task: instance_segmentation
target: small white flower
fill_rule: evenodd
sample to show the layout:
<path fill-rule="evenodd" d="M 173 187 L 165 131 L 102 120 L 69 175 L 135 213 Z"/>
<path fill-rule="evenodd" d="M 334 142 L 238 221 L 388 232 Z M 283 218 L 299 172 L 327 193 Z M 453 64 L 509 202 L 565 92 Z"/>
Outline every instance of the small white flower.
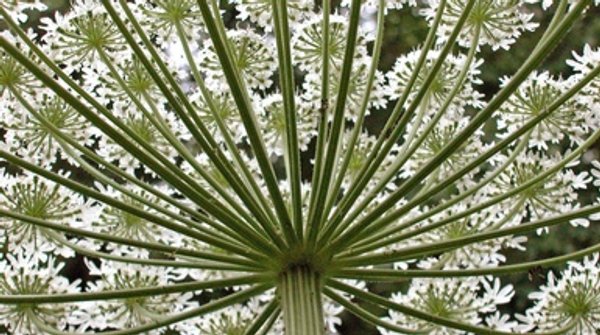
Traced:
<path fill-rule="evenodd" d="M 54 22 L 50 20 L 44 20 L 45 25 L 41 27 L 46 31 L 45 40 L 51 48 L 55 58 L 60 63 L 67 66 L 66 70 L 78 70 L 82 68 L 100 66 L 104 56 L 111 57 L 112 53 L 125 52 L 124 40 L 118 29 L 112 22 L 108 14 L 99 2 L 88 0 L 77 0 L 72 3 L 72 9 L 64 16 L 57 12 Z"/>
<path fill-rule="evenodd" d="M 71 283 L 64 277 L 59 274 L 65 263 L 59 263 L 52 257 L 43 263 L 39 263 L 35 258 L 22 252 L 7 255 L 5 259 L 0 260 L 0 295 L 22 295 L 75 293 L 80 291 L 78 280 Z M 39 326 L 40 323 L 58 329 L 65 329 L 67 325 L 67 317 L 76 309 L 73 304 L 23 304 L 10 305 L 0 304 L 0 324 L 5 326 L 12 334 L 35 335 L 43 333 Z"/>
<path fill-rule="evenodd" d="M 525 1 L 513 0 L 484 0 L 480 1 L 476 1 L 471 11 L 468 16 L 458 40 L 459 44 L 463 46 L 468 46 L 474 37 L 476 28 L 481 30 L 479 41 L 479 45 L 490 45 L 495 50 L 500 48 L 508 49 L 523 32 L 534 30 L 538 26 L 537 23 L 532 22 L 533 14 L 528 14 L 524 6 Z M 467 3 L 467 0 L 452 0 L 447 2 L 441 26 L 438 30 L 438 35 L 441 43 L 447 40 L 465 8 Z M 427 7 L 421 12 L 429 21 L 433 21 L 436 11 L 440 4 L 440 0 L 430 0 Z"/>
<path fill-rule="evenodd" d="M 248 85 L 253 88 L 264 90 L 272 85 L 272 76 L 277 68 L 276 57 L 274 53 L 275 47 L 269 40 L 266 40 L 251 30 L 242 29 L 228 31 L 228 36 L 234 55 L 234 60 L 236 65 L 244 75 Z M 224 75 L 217 55 L 212 44 L 207 42 L 200 54 L 199 59 L 200 68 L 206 75 L 209 86 L 215 85 L 225 87 L 227 87 Z"/>
<path fill-rule="evenodd" d="M 497 304 L 506 302 L 507 288 L 501 289 L 494 287 L 496 294 L 482 297 L 475 294 L 479 289 L 480 281 L 476 279 L 441 279 L 413 279 L 406 294 L 394 294 L 391 301 L 429 313 L 433 315 L 451 319 L 455 319 L 472 324 L 478 324 L 482 322 L 479 312 L 494 311 Z M 391 310 L 387 320 L 399 326 L 418 331 L 426 330 L 433 334 L 462 334 L 461 331 L 445 327 L 398 313 Z M 383 334 L 396 334 L 380 327 Z"/>
<path fill-rule="evenodd" d="M 561 277 L 557 279 L 551 272 L 548 276 L 548 283 L 538 291 L 530 294 L 530 298 L 537 302 L 532 308 L 528 309 L 524 318 L 529 324 L 537 326 L 540 331 L 559 329 L 573 324 L 564 334 L 593 334 L 597 332 L 600 321 L 600 270 L 599 255 L 595 253 L 592 257 L 587 257 L 580 263 L 571 262 L 566 270 L 561 273 Z"/>
<path fill-rule="evenodd" d="M 552 78 L 548 72 L 538 73 L 534 72 L 520 87 L 518 91 L 504 104 L 499 113 L 499 128 L 508 130 L 503 136 L 508 135 L 521 128 L 523 124 L 540 114 L 545 113 L 550 106 L 569 88 L 570 84 L 566 81 Z M 592 111 L 584 103 L 580 103 L 575 99 L 571 99 L 549 115 L 534 127 L 531 133 L 529 146 L 547 150 L 549 144 L 556 144 L 565 138 L 571 145 L 580 144 L 586 138 L 590 130 L 597 127 L 591 121 Z M 507 79 L 502 80 L 506 83 Z"/>
<path fill-rule="evenodd" d="M 294 61 L 300 69 L 308 72 L 315 71 L 319 72 L 323 63 L 323 48 L 322 15 L 319 13 L 315 13 L 298 25 L 292 38 L 292 46 Z M 343 61 L 346 44 L 346 34 L 348 23 L 347 17 L 340 15 L 331 15 L 329 29 L 329 42 L 328 46 L 329 58 L 329 62 L 332 67 L 339 70 Z M 365 57 L 367 53 L 367 38 L 363 31 L 359 30 L 356 43 L 355 61 Z"/>
<path fill-rule="evenodd" d="M 271 31 L 272 29 L 271 0 L 233 0 L 232 2 L 236 4 L 236 8 L 240 13 L 240 20 L 248 20 L 259 25 L 267 31 Z M 290 0 L 288 3 L 288 14 L 290 19 L 293 22 L 301 20 L 313 6 L 313 1 L 309 0 Z"/>
<path fill-rule="evenodd" d="M 33 175 L 20 175 L 15 177 L 3 177 L 4 186 L 0 188 L 0 208 L 35 218 L 77 227 L 87 223 L 82 222 L 82 218 L 90 211 L 90 206 L 75 193 L 52 182 Z M 64 257 L 72 257 L 75 253 L 69 248 L 64 246 L 56 237 L 65 238 L 63 234 L 31 223 L 5 217 L 0 217 L 0 228 L 5 230 L 8 242 L 7 249 L 11 251 L 27 250 L 34 259 L 45 260 L 48 252 L 54 252 Z"/>
<path fill-rule="evenodd" d="M 285 149 L 286 133 L 286 119 L 282 96 L 278 93 L 261 98 L 259 102 L 261 112 L 259 115 L 259 121 L 262 126 L 267 149 L 271 155 L 282 156 Z M 308 145 L 311 140 L 316 134 L 317 113 L 310 105 L 303 103 L 301 97 L 296 97 L 296 120 L 299 146 L 300 150 L 305 151 L 308 149 Z"/>
<path fill-rule="evenodd" d="M 167 315 L 176 313 L 198 305 L 190 300 L 193 296 L 192 292 L 185 293 L 170 294 L 114 300 L 105 300 L 92 305 L 87 305 L 90 309 L 86 311 L 92 317 L 93 323 L 88 323 L 88 327 L 101 329 L 112 328 L 124 329 L 142 325 L 161 320 Z M 87 265 L 90 270 L 90 275 L 99 277 L 96 281 L 87 284 L 87 291 L 91 292 L 160 286 L 178 280 L 179 276 L 175 270 L 155 267 L 150 268 L 138 265 L 104 261 L 98 267 L 91 261 L 86 261 Z M 149 334 L 161 334 L 161 330 L 149 331 Z M 174 327 L 178 327 L 177 323 Z"/>

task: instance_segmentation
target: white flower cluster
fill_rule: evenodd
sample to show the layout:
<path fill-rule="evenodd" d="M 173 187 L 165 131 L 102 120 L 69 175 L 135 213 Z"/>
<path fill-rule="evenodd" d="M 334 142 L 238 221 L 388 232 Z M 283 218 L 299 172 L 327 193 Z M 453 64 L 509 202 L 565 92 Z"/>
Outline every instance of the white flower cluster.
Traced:
<path fill-rule="evenodd" d="M 567 269 L 561 273 L 561 277 L 557 278 L 551 271 L 548 275 L 548 283 L 540 288 L 540 291 L 531 293 L 529 297 L 537 303 L 523 315 L 518 316 L 525 322 L 519 329 L 528 331 L 534 328 L 539 330 L 560 329 L 567 329 L 564 334 L 592 334 L 598 331 L 598 325 L 600 321 L 600 282 L 599 253 L 587 258 L 581 263 L 570 262 Z"/>
<path fill-rule="evenodd" d="M 307 0 L 287 0 L 287 25 L 282 25 L 270 0 L 233 0 L 225 12 L 213 1 L 177 0 L 73 0 L 69 11 L 43 19 L 37 33 L 11 28 L 0 33 L 0 226 L 3 257 L 0 261 L 0 323 L 14 335 L 130 329 L 150 334 L 245 334 L 257 322 L 263 322 L 262 335 L 287 332 L 285 309 L 267 307 L 282 299 L 275 283 L 290 266 L 314 266 L 326 287 L 329 280 L 343 280 L 367 292 L 368 271 L 387 263 L 392 271 L 416 273 L 389 301 L 434 316 L 429 318 L 392 309 L 375 325 L 384 333 L 466 334 L 489 329 L 508 332 L 563 330 L 567 334 L 593 334 L 600 329 L 600 263 L 597 255 L 569 265 L 559 280 L 550 272 L 547 284 L 529 296 L 536 304 L 516 318 L 499 312 L 499 306 L 510 302 L 515 292 L 490 271 L 506 263 L 505 249 L 525 250 L 525 232 L 549 232 L 552 224 L 565 222 L 582 229 L 597 219 L 580 200 L 581 190 L 596 191 L 600 188 L 600 162 L 589 171 L 579 161 L 600 135 L 600 48 L 587 45 L 568 62 L 573 74 L 566 77 L 532 69 L 499 79 L 501 93 L 491 99 L 481 92 L 483 49 L 509 49 L 521 35 L 539 28 L 531 7 L 553 7 L 553 1 L 515 0 L 343 1 L 327 15 L 330 25 L 324 29 L 322 8 Z M 365 22 L 365 14 L 409 10 L 431 27 L 430 42 L 398 58 L 388 71 L 379 70 L 375 56 L 382 39 Z M 4 21 L 26 22 L 28 11 L 45 9 L 41 1 L 5 1 L 0 4 Z M 321 308 L 327 333 L 335 334 L 343 301 L 330 294 Z M 85 281 L 66 279 L 65 264 L 75 263 L 75 254 L 84 256 Z M 388 120 L 381 133 L 369 132 L 364 125 L 368 116 Z M 41 303 L 11 301 L 8 297 L 23 295 L 40 298 Z M 98 302 L 83 299 L 109 292 L 116 294 Z M 216 282 L 215 286 L 186 290 L 182 286 Z M 253 295 L 243 295 L 257 286 L 272 285 Z M 68 298 L 58 303 L 42 301 L 63 294 Z M 362 296 L 338 290 L 345 300 Z M 350 310 L 369 322 L 368 311 Z M 492 134 L 479 129 L 484 122 L 496 131 Z M 491 270 L 468 277 L 458 272 Z M 582 215 L 556 219 L 579 210 Z M 575 1 L 565 11 L 578 9 Z"/>

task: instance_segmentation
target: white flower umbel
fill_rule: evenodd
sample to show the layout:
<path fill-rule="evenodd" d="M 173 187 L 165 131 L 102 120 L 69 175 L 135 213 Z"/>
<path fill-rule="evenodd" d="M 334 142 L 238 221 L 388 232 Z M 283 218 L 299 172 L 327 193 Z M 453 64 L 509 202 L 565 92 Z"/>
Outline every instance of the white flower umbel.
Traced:
<path fill-rule="evenodd" d="M 59 157 L 67 160 L 71 163 L 78 164 L 68 154 L 62 153 L 61 144 L 48 129 L 40 119 L 45 119 L 55 127 L 64 131 L 81 143 L 93 144 L 90 137 L 92 126 L 78 113 L 70 106 L 58 97 L 40 93 L 35 99 L 40 99 L 31 103 L 31 107 L 36 109 L 38 116 L 32 115 L 30 110 L 18 105 L 8 113 L 3 114 L 7 132 L 6 141 L 12 146 L 13 150 L 42 166 L 51 164 Z"/>
<path fill-rule="evenodd" d="M 65 263 L 60 263 L 51 257 L 41 264 L 34 257 L 28 256 L 20 250 L 0 261 L 0 295 L 17 295 L 55 294 L 74 293 L 79 291 L 79 281 L 70 282 L 59 274 Z M 47 304 L 18 303 L 11 305 L 0 305 L 0 324 L 10 329 L 12 333 L 17 334 L 29 335 L 40 334 L 46 326 L 57 329 L 65 329 L 68 325 L 67 320 L 77 308 L 72 304 L 63 304 L 59 305 Z"/>
<path fill-rule="evenodd" d="M 264 90 L 272 85 L 271 78 L 275 71 L 276 66 L 275 57 L 273 46 L 270 41 L 262 38 L 251 30 L 246 30 L 240 29 L 227 32 L 232 45 L 232 49 L 235 55 L 235 63 L 238 68 L 241 69 L 250 88 L 256 88 Z M 216 85 L 226 87 L 226 83 L 219 60 L 212 45 L 208 41 L 200 53 L 199 60 L 200 67 L 207 77 L 207 81 Z"/>
<path fill-rule="evenodd" d="M 57 184 L 40 178 L 34 175 L 20 175 L 13 177 L 3 176 L 4 186 L 0 188 L 0 208 L 39 219 L 49 220 L 76 227 L 86 223 L 81 220 L 93 218 L 89 214 L 92 210 L 79 195 Z M 28 256 L 33 259 L 45 260 L 52 251 L 64 257 L 72 257 L 75 253 L 69 248 L 64 246 L 62 242 L 65 237 L 60 233 L 20 220 L 7 217 L 0 217 L 0 226 L 5 232 L 8 243 L 5 247 L 8 251 L 26 252 Z"/>
<path fill-rule="evenodd" d="M 589 196 L 600 189 L 600 164 L 590 149 L 600 138 L 600 53 L 597 45 L 579 46 L 567 64 L 573 71 L 553 74 L 539 70 L 570 29 L 598 1 L 478 0 L 354 0 L 332 1 L 292 0 L 74 0 L 67 11 L 44 16 L 39 26 L 26 32 L 21 25 L 33 10 L 42 10 L 41 1 L 0 1 L 0 96 L 0 331 L 18 334 L 238 334 L 333 335 L 346 326 L 343 309 L 387 334 L 509 334 L 520 332 L 590 334 L 600 328 L 598 313 L 598 255 L 570 265 L 560 279 L 553 277 L 532 296 L 535 305 L 522 316 L 507 314 L 502 307 L 519 291 L 501 276 L 562 265 L 600 251 L 596 235 L 591 246 L 559 256 L 526 262 L 507 257 L 507 248 L 527 252 L 528 234 L 538 231 L 553 233 L 555 224 L 581 230 L 597 226 L 600 204 Z M 491 94 L 481 87 L 494 52 L 512 47 L 518 37 L 539 27 L 544 28 L 517 71 L 496 79 L 499 89 Z M 383 36 L 396 15 L 415 15 L 428 30 L 426 39 L 385 67 L 379 62 L 387 49 L 405 50 Z M 399 283 L 388 298 L 372 292 L 378 282 Z M 537 24 L 537 13 L 554 15 L 548 24 Z"/>
<path fill-rule="evenodd" d="M 481 282 L 475 279 L 462 280 L 413 280 L 406 294 L 396 294 L 392 297 L 392 301 L 414 307 L 440 317 L 465 321 L 471 324 L 478 324 L 482 322 L 481 313 L 496 312 L 497 305 L 509 302 L 514 292 L 511 286 L 501 288 L 498 280 L 491 286 L 485 281 Z M 421 320 L 408 317 L 400 313 L 391 312 L 389 318 L 391 322 L 417 332 L 423 332 L 431 334 L 461 334 L 462 332 L 443 327 Z M 480 285 L 484 288 L 483 296 L 478 296 L 476 292 L 480 291 Z M 380 330 L 385 334 L 397 334 L 389 331 L 384 328 Z"/>
<path fill-rule="evenodd" d="M 598 331 L 598 326 L 600 322 L 600 268 L 599 255 L 595 254 L 590 257 L 586 257 L 581 263 L 570 262 L 568 268 L 557 278 L 551 271 L 548 275 L 548 283 L 540 287 L 540 291 L 531 293 L 529 297 L 536 301 L 535 305 L 526 311 L 528 312 L 520 318 L 527 324 L 539 331 L 566 328 L 565 334 L 593 334 Z"/>
<path fill-rule="evenodd" d="M 510 0 L 484 0 L 475 2 L 472 10 L 466 21 L 458 41 L 462 46 L 468 46 L 472 38 L 472 34 L 475 29 L 482 29 L 482 35 L 480 41 L 480 45 L 491 45 L 493 49 L 503 48 L 508 49 L 524 31 L 531 31 L 537 28 L 537 23 L 532 22 L 533 14 L 528 12 L 525 6 L 528 1 Z M 447 4 L 447 13 L 444 17 L 439 32 L 440 37 L 444 40 L 447 39 L 456 23 L 463 12 L 468 2 L 465 0 L 450 0 Z M 433 20 L 436 10 L 440 5 L 441 1 L 437 0 L 428 1 L 429 7 L 421 11 L 429 20 Z"/>
<path fill-rule="evenodd" d="M 520 88 L 505 105 L 499 113 L 499 129 L 506 128 L 508 134 L 514 132 L 526 122 L 542 112 L 567 90 L 571 84 L 567 81 L 551 78 L 548 72 L 534 73 Z M 530 146 L 546 149 L 550 143 L 557 143 L 566 138 L 571 144 L 580 143 L 585 139 L 591 128 L 597 127 L 592 122 L 597 122 L 590 104 L 579 104 L 585 100 L 581 99 L 566 103 L 550 116 L 542 121 L 532 132 L 530 136 Z"/>
<path fill-rule="evenodd" d="M 239 10 L 241 20 L 248 20 L 262 27 L 269 32 L 272 28 L 271 3 L 273 3 L 269 0 L 233 0 L 232 2 L 237 4 L 237 10 Z M 312 6 L 313 2 L 309 0 L 288 0 L 289 10 L 289 16 L 291 20 L 298 21 L 304 17 Z"/>

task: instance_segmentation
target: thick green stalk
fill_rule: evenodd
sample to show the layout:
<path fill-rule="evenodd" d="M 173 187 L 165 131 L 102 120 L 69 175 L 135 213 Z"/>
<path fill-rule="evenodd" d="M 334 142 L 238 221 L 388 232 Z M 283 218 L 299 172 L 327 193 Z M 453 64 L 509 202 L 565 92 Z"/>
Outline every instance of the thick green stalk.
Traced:
<path fill-rule="evenodd" d="M 318 273 L 306 266 L 299 265 L 297 266 L 292 266 L 280 275 L 278 288 L 281 299 L 281 310 L 282 308 L 286 335 L 324 335 L 324 324 L 321 293 L 322 287 L 321 279 Z"/>

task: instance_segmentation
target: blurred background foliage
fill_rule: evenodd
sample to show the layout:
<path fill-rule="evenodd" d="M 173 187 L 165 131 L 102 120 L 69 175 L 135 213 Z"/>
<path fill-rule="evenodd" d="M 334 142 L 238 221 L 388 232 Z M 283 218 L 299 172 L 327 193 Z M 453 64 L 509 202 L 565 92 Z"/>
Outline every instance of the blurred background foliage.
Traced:
<path fill-rule="evenodd" d="M 510 50 L 492 50 L 488 47 L 484 47 L 480 55 L 485 61 L 481 67 L 483 85 L 478 89 L 490 99 L 499 88 L 499 79 L 514 73 L 530 53 L 551 19 L 552 11 L 543 12 L 539 7 L 531 6 L 531 11 L 535 14 L 542 27 L 534 32 L 525 33 Z M 551 229 L 550 233 L 540 236 L 533 234 L 528 236 L 530 240 L 527 251 L 506 251 L 507 262 L 532 260 L 559 255 L 580 249 L 595 243 L 600 235 L 600 227 L 593 225 L 588 229 L 576 228 L 566 225 Z M 397 57 L 419 47 L 427 33 L 427 24 L 425 20 L 417 16 L 413 7 L 400 10 L 391 11 L 387 17 L 380 69 L 385 71 L 392 67 Z M 572 50 L 579 53 L 585 43 L 595 46 L 600 45 L 600 7 L 595 7 L 586 14 L 573 28 L 569 34 L 555 50 L 549 54 L 541 70 L 546 70 L 556 75 L 568 76 L 570 71 L 564 61 L 572 56 Z M 503 308 L 503 312 L 514 314 L 522 312 L 528 307 L 526 295 L 545 281 L 544 274 L 548 271 L 560 271 L 560 268 L 544 269 L 540 274 L 516 273 L 502 277 L 504 283 L 512 283 L 515 287 L 516 295 L 512 302 Z M 343 322 L 339 330 L 342 335 L 374 335 L 379 333 L 375 328 L 357 319 L 348 313 L 342 313 Z M 54 11 L 68 11 L 69 0 L 48 0 L 49 11 L 44 13 L 32 12 L 26 26 L 33 28 L 37 26 L 41 17 L 51 16 Z M 375 135 L 381 129 L 393 105 L 389 109 L 371 114 L 365 126 Z M 404 290 L 408 284 L 404 282 L 385 284 L 376 284 L 369 287 L 373 292 L 385 295 Z M 65 268 L 71 278 L 80 277 L 82 263 L 80 257 Z M 583 159 L 586 163 L 599 157 L 600 144 L 597 144 Z M 494 137 L 495 121 L 491 119 L 485 127 L 490 138 Z M 386 314 L 385 310 L 372 306 L 363 306 L 381 317 Z M 581 196 L 587 202 L 593 202 L 597 195 L 582 191 Z M 233 20 L 236 13 L 230 10 L 225 17 Z M 4 29 L 0 22 L 0 30 Z"/>

